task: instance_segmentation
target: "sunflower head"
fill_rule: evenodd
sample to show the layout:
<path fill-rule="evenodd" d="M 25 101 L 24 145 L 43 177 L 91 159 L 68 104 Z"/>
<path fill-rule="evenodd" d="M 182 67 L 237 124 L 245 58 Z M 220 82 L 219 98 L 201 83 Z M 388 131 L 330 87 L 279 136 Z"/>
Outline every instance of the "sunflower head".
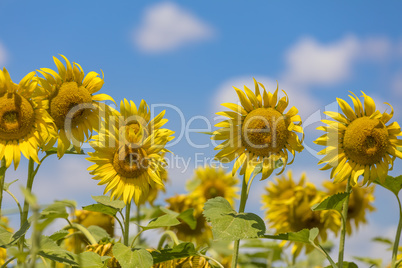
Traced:
<path fill-rule="evenodd" d="M 276 233 L 296 232 L 306 228 L 309 229 L 316 227 L 320 230 L 319 236 L 324 242 L 327 238 L 327 230 L 335 232 L 339 229 L 340 223 L 336 214 L 331 211 L 312 211 L 311 207 L 316 204 L 321 202 L 325 196 L 324 192 L 318 190 L 313 183 L 308 183 L 304 173 L 297 184 L 293 180 L 290 171 L 287 176 L 282 176 L 281 178 L 277 178 L 275 182 L 270 182 L 266 188 L 266 192 L 262 197 L 263 208 L 269 225 L 276 230 Z M 302 244 L 296 243 L 293 248 L 293 254 L 298 255 L 304 247 Z M 313 248 L 306 248 L 307 252 Z"/>
<path fill-rule="evenodd" d="M 35 72 L 31 72 L 22 79 L 19 84 L 13 83 L 7 70 L 4 68 L 0 73 L 0 159 L 5 158 L 6 163 L 6 167 L 9 167 L 13 161 L 16 170 L 20 162 L 21 152 L 27 159 L 31 158 L 39 164 L 39 160 L 37 155 L 39 148 L 44 148 L 56 135 L 56 131 L 52 120 L 46 111 L 46 103 L 40 94 L 37 81 L 35 77 Z"/>
<path fill-rule="evenodd" d="M 196 221 L 196 228 L 193 230 L 187 223 L 183 222 L 180 224 L 172 227 L 172 230 L 174 230 L 180 240 L 187 241 L 195 241 L 199 245 L 205 244 L 209 244 L 212 237 L 212 232 L 211 228 L 207 223 L 202 213 L 203 203 L 197 202 L 199 201 L 187 195 L 182 194 L 180 195 L 176 195 L 170 198 L 166 199 L 168 209 L 180 213 L 192 208 L 194 209 L 193 215 Z"/>
<path fill-rule="evenodd" d="M 391 109 L 391 113 L 386 112 L 382 113 L 377 110 L 373 99 L 362 92 L 364 100 L 364 107 L 361 101 L 355 94 L 349 95 L 353 103 L 353 108 L 345 101 L 338 98 L 337 101 L 343 113 L 328 111 L 323 113 L 334 120 L 321 120 L 328 126 L 321 126 L 317 129 L 327 132 L 314 142 L 327 147 L 318 153 L 325 156 L 318 163 L 325 163 L 323 170 L 332 169 L 331 176 L 335 183 L 343 181 L 351 177 L 351 184 L 356 185 L 360 176 L 364 177 L 362 184 L 369 184 L 377 178 L 383 181 L 392 168 L 394 159 L 397 157 L 402 158 L 402 153 L 396 149 L 402 145 L 402 141 L 396 137 L 402 135 L 399 124 L 395 122 L 387 124 L 393 116 L 393 108 L 388 104 Z"/>
<path fill-rule="evenodd" d="M 155 264 L 151 267 L 156 268 L 188 268 L 192 267 L 203 268 L 208 268 L 213 267 L 209 264 L 208 260 L 203 257 L 199 256 L 193 256 L 189 257 L 180 259 L 176 259 L 168 261 Z"/>
<path fill-rule="evenodd" d="M 109 112 L 108 106 L 98 102 L 108 100 L 114 101 L 111 97 L 105 94 L 94 94 L 99 91 L 103 85 L 104 79 L 99 77 L 98 73 L 94 72 L 90 72 L 85 76 L 84 71 L 78 63 L 71 64 L 67 58 L 62 55 L 61 56 L 66 62 L 66 66 L 58 59 L 54 56 L 54 61 L 59 72 L 47 68 L 43 68 L 37 71 L 42 74 L 44 78 L 39 78 L 39 82 L 43 93 L 47 95 L 49 103 L 48 111 L 55 123 L 59 131 L 58 144 L 58 156 L 62 157 L 64 153 L 69 147 L 72 142 L 78 152 L 82 144 L 90 138 L 93 130 L 97 131 L 99 127 L 99 123 L 102 117 L 105 117 Z"/>
<path fill-rule="evenodd" d="M 235 199 L 238 199 L 239 197 L 237 193 L 239 188 L 235 186 L 239 183 L 238 179 L 230 173 L 226 173 L 224 169 L 217 169 L 210 167 L 200 167 L 195 170 L 195 174 L 192 180 L 188 181 L 187 185 L 187 189 L 190 193 L 190 194 L 194 199 L 198 199 L 200 203 L 205 203 L 208 199 L 217 197 L 219 196 L 225 198 L 233 207 Z"/>
<path fill-rule="evenodd" d="M 111 191 L 111 197 L 114 199 L 122 197 L 126 204 L 130 202 L 133 198 L 136 204 L 144 203 L 147 199 L 150 189 L 156 188 L 163 189 L 164 185 L 162 179 L 166 177 L 164 153 L 169 152 L 165 147 L 168 142 L 174 138 L 171 135 L 175 132 L 161 128 L 167 121 L 164 117 L 164 111 L 152 119 L 149 108 L 145 101 L 141 101 L 139 108 L 132 102 L 125 100 L 121 102 L 120 111 L 113 111 L 113 116 L 109 116 L 101 125 L 98 135 L 94 136 L 90 144 L 95 150 L 86 160 L 96 163 L 88 169 L 94 177 L 94 179 L 100 180 L 99 185 L 107 184 L 105 192 Z"/>
<path fill-rule="evenodd" d="M 220 151 L 215 157 L 223 162 L 231 161 L 236 159 L 232 172 L 233 176 L 241 166 L 240 175 L 246 174 L 246 180 L 248 180 L 257 165 L 262 165 L 262 179 L 266 179 L 273 171 L 277 166 L 277 161 L 282 160 L 283 164 L 282 169 L 279 174 L 283 172 L 287 164 L 291 164 L 293 161 L 288 162 L 288 151 L 295 157 L 295 151 L 300 152 L 303 148 L 301 141 L 296 133 L 303 133 L 301 118 L 297 115 L 298 111 L 294 106 L 285 114 L 289 101 L 285 91 L 285 97 L 278 98 L 278 86 L 273 94 L 267 91 L 263 85 L 254 80 L 255 86 L 255 93 L 245 86 L 244 88 L 245 92 L 235 87 L 241 105 L 230 103 L 224 103 L 221 105 L 233 111 L 219 112 L 217 114 L 227 117 L 228 119 L 217 124 L 220 129 L 214 132 L 211 139 L 224 141 L 214 149 Z M 260 92 L 260 86 L 263 90 L 263 93 Z"/>
<path fill-rule="evenodd" d="M 88 252 L 92 252 L 96 253 L 101 256 L 108 256 L 112 257 L 112 258 L 108 260 L 107 265 L 108 268 L 121 268 L 121 267 L 117 260 L 114 256 L 113 251 L 114 242 L 106 241 L 100 241 L 99 244 L 88 245 L 85 251 Z"/>
<path fill-rule="evenodd" d="M 347 223 L 347 231 L 350 236 L 352 233 L 352 224 L 354 221 L 355 228 L 358 229 L 359 225 L 367 223 L 366 217 L 366 213 L 374 211 L 376 209 L 373 205 L 374 199 L 375 201 L 374 195 L 375 185 L 366 187 L 352 187 L 352 191 L 350 195 L 349 201 Z M 327 195 L 330 196 L 339 193 L 344 192 L 346 188 L 346 181 L 341 183 L 335 184 L 329 181 L 324 181 L 323 185 L 326 190 Z"/>

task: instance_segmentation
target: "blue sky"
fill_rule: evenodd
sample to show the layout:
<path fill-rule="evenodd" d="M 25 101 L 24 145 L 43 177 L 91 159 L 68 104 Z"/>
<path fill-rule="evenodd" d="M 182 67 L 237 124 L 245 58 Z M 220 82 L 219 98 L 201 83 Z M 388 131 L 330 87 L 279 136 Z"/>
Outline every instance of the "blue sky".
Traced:
<path fill-rule="evenodd" d="M 0 6 L 0 65 L 7 68 L 16 83 L 29 72 L 42 67 L 55 68 L 52 57 L 61 54 L 81 65 L 85 72 L 104 70 L 105 84 L 100 92 L 110 94 L 119 103 L 124 97 L 138 103 L 143 98 L 150 104 L 167 104 L 177 107 L 182 113 L 185 124 L 191 128 L 207 128 L 205 119 L 214 124 L 214 113 L 220 110 L 219 102 L 237 102 L 231 86 L 241 87 L 245 84 L 252 85 L 252 76 L 273 90 L 277 83 L 288 93 L 291 104 L 296 106 L 305 122 L 306 146 L 314 150 L 320 149 L 311 142 L 321 134 L 313 129 L 318 125 L 317 118 L 326 106 L 332 107 L 336 97 L 347 99 L 349 89 L 359 95 L 360 90 L 373 97 L 382 112 L 386 107 L 382 102 L 389 102 L 395 109 L 395 120 L 401 122 L 402 114 L 399 104 L 402 100 L 402 38 L 400 13 L 402 2 L 392 1 L 379 3 L 375 1 L 311 1 L 307 2 L 269 1 L 129 1 L 117 3 L 93 1 L 20 1 L 2 0 Z M 44 164 L 34 185 L 43 203 L 62 198 L 77 199 L 80 205 L 89 204 L 91 195 L 101 194 L 103 189 L 90 179 L 84 157 L 66 156 L 61 160 L 51 159 Z M 363 227 L 349 245 L 359 254 L 374 255 L 383 254 L 384 249 L 366 245 L 370 238 L 379 235 L 381 231 L 391 236 L 397 223 L 395 198 L 377 187 L 375 204 L 377 211 L 369 216 L 370 227 Z M 192 143 L 210 145 L 203 149 L 194 149 L 186 137 L 170 148 L 177 156 L 194 159 L 197 152 L 211 158 L 214 153 L 208 136 L 192 132 L 189 137 Z M 318 184 L 330 174 L 318 170 L 316 164 L 318 160 L 313 152 L 305 150 L 288 169 L 292 169 L 297 178 L 304 170 L 310 180 Z M 184 181 L 191 177 L 195 163 L 192 159 L 189 169 L 185 172 L 179 168 L 170 170 L 171 183 L 164 198 L 177 192 L 184 192 Z M 248 210 L 261 214 L 258 200 L 265 182 L 255 182 L 253 188 L 256 194 L 249 200 Z M 179 134 L 184 129 L 178 113 L 167 107 L 168 126 Z M 20 178 L 20 184 L 25 181 L 24 161 L 17 172 L 9 172 L 7 179 Z M 399 158 L 391 175 L 399 175 L 402 171 Z M 11 200 L 5 199 L 6 204 L 11 205 Z"/>

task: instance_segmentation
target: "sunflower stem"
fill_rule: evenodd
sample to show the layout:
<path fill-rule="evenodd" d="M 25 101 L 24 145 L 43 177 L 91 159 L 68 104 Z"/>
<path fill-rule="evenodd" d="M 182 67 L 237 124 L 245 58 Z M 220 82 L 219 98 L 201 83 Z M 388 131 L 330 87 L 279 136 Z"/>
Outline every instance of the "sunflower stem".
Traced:
<path fill-rule="evenodd" d="M 28 171 L 27 183 L 26 188 L 29 192 L 32 192 L 32 188 L 34 179 L 34 162 L 32 158 L 29 158 Z M 28 219 L 29 205 L 27 198 L 25 198 L 24 203 L 23 209 L 22 216 L 20 220 L 20 226 L 24 226 L 23 225 L 27 220 Z M 19 247 L 20 251 L 23 251 L 24 243 L 25 239 L 25 235 L 22 235 L 19 242 Z"/>
<path fill-rule="evenodd" d="M 349 193 L 347 196 L 342 209 L 342 214 L 341 221 L 342 219 L 341 231 L 338 260 L 338 267 L 341 268 L 343 267 L 344 251 L 345 243 L 346 231 L 346 227 L 348 212 L 349 203 L 350 191 L 351 187 L 350 186 L 350 182 L 351 178 L 349 176 L 346 187 L 346 192 Z"/>
<path fill-rule="evenodd" d="M 245 209 L 246 203 L 248 197 L 247 190 L 247 184 L 245 175 L 244 174 L 243 178 L 241 194 L 239 209 L 238 213 L 243 213 Z M 234 250 L 232 258 L 232 263 L 231 267 L 234 268 L 238 267 L 237 266 L 238 256 L 239 252 L 240 240 L 236 240 L 234 243 Z"/>
<path fill-rule="evenodd" d="M 399 207 L 399 221 L 397 230 L 394 242 L 393 249 L 392 257 L 391 268 L 393 268 L 397 267 L 396 262 L 397 262 L 397 258 L 399 245 L 402 227 L 402 208 L 400 200 L 398 196 L 396 195 Z"/>
<path fill-rule="evenodd" d="M 3 192 L 5 180 L 5 173 L 7 168 L 6 167 L 5 159 L 4 156 L 2 160 L 1 160 L 0 177 L 0 217 L 1 219 L 2 211 L 2 206 Z"/>
<path fill-rule="evenodd" d="M 141 225 L 140 218 L 140 203 L 139 205 L 138 203 L 136 212 L 137 228 L 137 232 L 138 234 L 141 230 L 140 223 Z M 139 238 L 140 240 L 140 237 Z"/>
<path fill-rule="evenodd" d="M 161 250 L 163 245 L 166 240 L 167 237 L 171 237 L 170 238 L 173 242 L 174 246 L 178 245 L 179 243 L 179 241 L 176 235 L 173 231 L 168 230 L 166 231 L 165 231 L 161 237 L 159 242 L 158 245 L 157 249 L 160 250 Z"/>
<path fill-rule="evenodd" d="M 129 242 L 129 230 L 130 216 L 131 204 L 131 200 L 126 206 L 126 210 L 124 222 L 125 223 L 124 234 L 124 245 L 127 246 L 128 246 Z"/>

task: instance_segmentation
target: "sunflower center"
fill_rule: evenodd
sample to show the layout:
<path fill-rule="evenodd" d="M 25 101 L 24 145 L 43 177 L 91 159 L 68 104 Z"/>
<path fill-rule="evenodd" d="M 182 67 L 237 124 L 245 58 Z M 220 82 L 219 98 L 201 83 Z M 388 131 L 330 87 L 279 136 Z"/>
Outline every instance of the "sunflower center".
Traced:
<path fill-rule="evenodd" d="M 284 116 L 276 110 L 272 108 L 259 108 L 252 111 L 246 116 L 242 126 L 242 144 L 251 152 L 260 156 L 268 156 L 272 153 L 277 153 L 282 149 L 283 149 L 287 141 L 289 132 L 287 128 L 288 124 Z"/>
<path fill-rule="evenodd" d="M 146 157 L 141 153 L 139 149 L 135 149 L 125 146 L 115 151 L 113 159 L 113 166 L 118 174 L 124 177 L 129 178 L 136 178 L 140 176 L 144 172 L 148 169 L 149 163 Z"/>
<path fill-rule="evenodd" d="M 204 193 L 207 200 L 213 198 L 220 196 L 224 197 L 224 190 L 220 188 L 213 186 L 209 186 L 211 187 L 206 188 Z"/>
<path fill-rule="evenodd" d="M 91 95 L 86 88 L 82 86 L 78 86 L 77 82 L 64 82 L 54 95 L 50 97 L 49 108 L 49 112 L 53 119 L 56 125 L 59 129 L 63 128 L 66 120 L 70 120 L 73 125 L 76 125 L 82 122 L 87 116 L 91 112 L 89 108 L 85 106 L 80 106 L 83 104 L 88 104 L 92 103 L 92 99 Z M 71 111 L 71 114 L 68 113 Z"/>
<path fill-rule="evenodd" d="M 17 93 L 7 93 L 0 97 L 0 139 L 5 140 L 17 140 L 22 138 L 26 136 L 32 130 L 35 119 L 35 115 L 34 110 L 32 104 L 28 100 L 21 96 Z"/>
<path fill-rule="evenodd" d="M 358 164 L 365 165 L 371 165 L 381 161 L 387 150 L 389 144 L 388 131 L 384 123 L 377 119 L 371 119 L 368 117 L 362 117 L 356 119 L 350 123 L 345 132 L 343 142 L 343 147 L 347 157 Z"/>

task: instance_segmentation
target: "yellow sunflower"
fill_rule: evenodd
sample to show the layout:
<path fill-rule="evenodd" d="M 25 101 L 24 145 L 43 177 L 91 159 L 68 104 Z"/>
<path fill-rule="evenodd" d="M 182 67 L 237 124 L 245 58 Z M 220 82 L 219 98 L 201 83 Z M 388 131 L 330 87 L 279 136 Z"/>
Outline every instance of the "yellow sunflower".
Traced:
<path fill-rule="evenodd" d="M 293 160 L 288 163 L 288 151 L 292 153 L 294 160 L 295 152 L 301 152 L 303 147 L 296 133 L 303 133 L 302 124 L 297 108 L 293 107 L 286 113 L 284 112 L 288 105 L 288 97 L 283 97 L 278 100 L 278 86 L 273 94 L 266 91 L 264 86 L 254 79 L 255 87 L 255 92 L 253 92 L 245 86 L 245 93 L 238 88 L 234 88 L 238 95 L 241 105 L 230 103 L 222 103 L 223 106 L 233 111 L 220 112 L 216 113 L 229 118 L 215 125 L 221 128 L 214 132 L 211 139 L 224 141 L 214 149 L 221 150 L 215 157 L 222 162 L 229 162 L 236 159 L 232 170 L 233 176 L 241 166 L 240 176 L 245 174 L 246 181 L 248 181 L 256 166 L 262 163 L 262 180 L 267 178 L 273 171 L 276 167 L 275 164 L 280 158 L 283 162 L 283 166 L 280 175 L 288 164 L 292 164 Z M 259 85 L 264 89 L 263 93 L 261 96 Z"/>
<path fill-rule="evenodd" d="M 200 167 L 195 170 L 195 174 L 193 179 L 187 183 L 187 189 L 190 193 L 190 196 L 194 198 L 194 199 L 198 199 L 200 203 L 205 203 L 209 199 L 219 196 L 225 198 L 233 207 L 235 199 L 239 199 L 239 195 L 237 193 L 239 188 L 235 186 L 239 183 L 239 180 L 230 173 L 226 173 L 222 168 L 218 169 L 210 167 Z"/>
<path fill-rule="evenodd" d="M 86 248 L 86 252 L 92 252 L 96 253 L 101 256 L 109 256 L 112 258 L 108 260 L 107 265 L 108 268 L 121 268 L 120 264 L 114 256 L 113 251 L 114 242 L 102 242 L 102 241 L 98 244 L 88 245 Z"/>
<path fill-rule="evenodd" d="M 157 184 L 156 183 L 155 187 L 150 187 L 148 195 L 144 203 L 147 202 L 152 206 L 153 206 L 154 202 L 157 198 L 160 191 L 161 191 L 165 192 L 165 188 L 163 185 Z M 159 171 L 160 177 L 163 183 L 164 184 L 168 182 L 169 181 L 168 177 L 168 173 L 166 169 L 161 166 L 159 167 L 161 168 Z M 164 154 L 162 154 L 162 157 L 164 157 Z"/>
<path fill-rule="evenodd" d="M 203 257 L 199 256 L 193 256 L 189 257 L 180 259 L 176 259 L 168 261 L 155 264 L 151 267 L 156 268 L 181 268 L 179 267 L 186 268 L 196 267 L 199 268 L 209 268 L 213 267 L 209 264 L 208 260 Z"/>
<path fill-rule="evenodd" d="M 212 238 L 212 229 L 207 223 L 202 213 L 202 208 L 204 204 L 199 202 L 195 199 L 187 195 L 182 194 L 180 195 L 176 195 L 167 199 L 166 200 L 168 209 L 180 213 L 192 208 L 194 209 L 194 217 L 197 223 L 196 227 L 193 231 L 188 224 L 184 222 L 170 228 L 176 233 L 178 238 L 183 241 L 195 241 L 198 245 L 209 244 Z"/>
<path fill-rule="evenodd" d="M 122 197 L 126 204 L 130 202 L 133 198 L 137 205 L 145 201 L 149 193 L 150 187 L 155 188 L 157 184 L 163 187 L 162 177 L 166 162 L 163 157 L 164 153 L 169 151 L 165 147 L 166 143 L 173 139 L 172 135 L 174 132 L 170 130 L 161 128 L 168 120 L 163 118 L 165 111 L 161 112 L 152 121 L 149 107 L 143 99 L 138 109 L 133 101 L 129 102 L 126 99 L 120 103 L 120 112 L 113 111 L 114 116 L 108 117 L 102 124 L 98 135 L 94 136 L 90 144 L 96 151 L 88 153 L 90 157 L 86 159 L 95 164 L 88 168 L 90 174 L 94 175 L 93 179 L 100 180 L 99 185 L 107 184 L 104 193 L 111 191 L 111 198 L 116 199 Z"/>
<path fill-rule="evenodd" d="M 353 93 L 349 96 L 352 100 L 354 109 L 344 100 L 337 98 L 337 101 L 343 113 L 328 111 L 323 113 L 335 120 L 323 120 L 321 121 L 329 126 L 320 126 L 317 129 L 327 132 L 314 142 L 327 147 L 318 153 L 325 156 L 320 160 L 318 164 L 326 163 L 322 170 L 332 169 L 330 178 L 334 178 L 334 183 L 340 182 L 351 178 L 351 184 L 356 185 L 359 177 L 363 175 L 364 177 L 362 185 L 369 184 L 378 178 L 383 182 L 388 174 L 388 170 L 392 170 L 393 162 L 396 157 L 402 158 L 402 153 L 396 149 L 402 145 L 402 141 L 396 138 L 402 134 L 399 124 L 396 122 L 386 125 L 393 116 L 393 107 L 387 103 L 392 108 L 390 113 L 382 113 L 377 110 L 373 99 L 362 92 L 364 99 L 364 106 L 358 97 Z"/>
<path fill-rule="evenodd" d="M 270 182 L 266 188 L 266 192 L 262 197 L 263 209 L 265 212 L 265 218 L 270 226 L 276 230 L 276 233 L 296 232 L 305 229 L 310 229 L 315 227 L 319 228 L 319 237 L 322 241 L 326 241 L 328 229 L 334 232 L 339 231 L 340 222 L 335 212 L 331 211 L 312 211 L 311 207 L 324 199 L 325 193 L 316 189 L 314 184 L 308 182 L 304 173 L 297 184 L 293 181 L 291 172 L 286 176 L 281 176 L 281 178 L 276 178 L 276 182 Z M 304 247 L 304 244 L 299 243 L 295 243 L 292 249 L 292 253 L 298 256 Z M 307 247 L 306 250 L 311 251 L 313 247 Z"/>
<path fill-rule="evenodd" d="M 46 102 L 38 93 L 38 84 L 35 78 L 35 72 L 31 72 L 22 79 L 19 84 L 13 83 L 7 70 L 4 68 L 0 73 L 0 159 L 5 159 L 8 168 L 14 160 L 14 168 L 17 169 L 20 161 L 21 153 L 28 159 L 32 158 L 35 162 L 39 163 L 38 154 L 39 148 L 46 145 L 53 137 L 57 135 L 52 119 L 46 111 Z"/>
<path fill-rule="evenodd" d="M 373 194 L 375 189 L 374 185 L 367 187 L 352 187 L 352 192 L 349 199 L 348 214 L 347 221 L 347 225 L 346 230 L 350 236 L 352 232 L 352 227 L 351 223 L 354 222 L 356 229 L 362 224 L 366 223 L 366 212 L 371 212 L 376 209 L 372 205 L 375 199 Z M 345 192 L 346 186 L 346 181 L 341 183 L 335 184 L 330 181 L 326 181 L 322 184 L 326 190 L 327 195 L 330 196 L 341 192 Z"/>
<path fill-rule="evenodd" d="M 49 106 L 48 110 L 56 125 L 59 131 L 57 150 L 59 159 L 72 144 L 78 152 L 82 144 L 90 138 L 93 130 L 97 131 L 99 126 L 100 117 L 106 116 L 107 106 L 98 102 L 108 100 L 114 101 L 108 94 L 94 94 L 99 91 L 103 85 L 104 79 L 99 77 L 99 74 L 95 72 L 90 72 L 85 76 L 84 71 L 78 63 L 71 64 L 65 56 L 60 56 L 67 62 L 65 67 L 60 60 L 53 56 L 53 58 L 58 70 L 58 73 L 51 69 L 47 68 L 41 68 L 38 72 L 42 74 L 45 78 L 39 78 L 39 82 L 43 89 L 49 100 Z"/>

